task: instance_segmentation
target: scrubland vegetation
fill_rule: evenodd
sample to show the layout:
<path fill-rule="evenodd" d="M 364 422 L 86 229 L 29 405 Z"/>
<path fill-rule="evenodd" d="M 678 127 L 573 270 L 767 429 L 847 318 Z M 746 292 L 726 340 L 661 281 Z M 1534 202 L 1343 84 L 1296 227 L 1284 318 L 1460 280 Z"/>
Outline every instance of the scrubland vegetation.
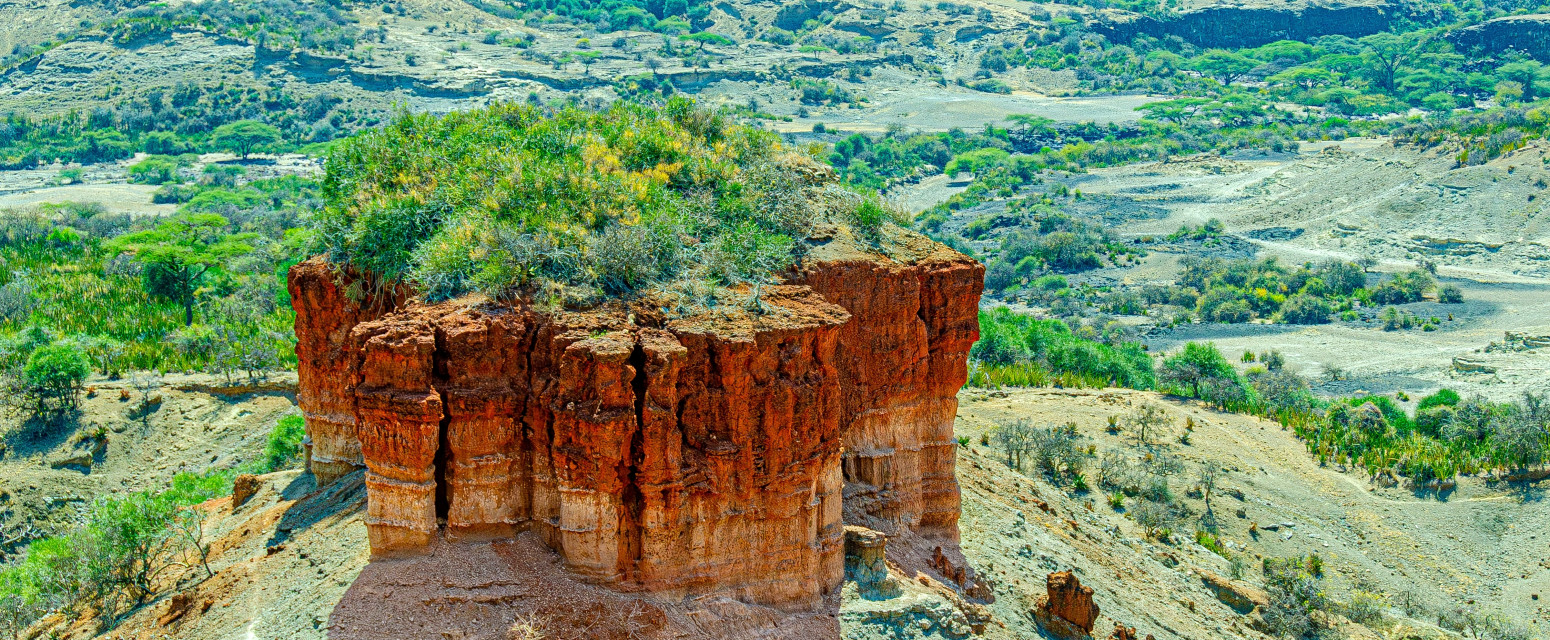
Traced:
<path fill-rule="evenodd" d="M 1540 470 L 1550 457 L 1550 405 L 1543 396 L 1528 393 L 1516 402 L 1492 402 L 1479 397 L 1463 398 L 1447 388 L 1421 400 L 1411 414 L 1400 408 L 1392 397 L 1377 395 L 1324 400 L 1311 393 L 1309 380 L 1284 368 L 1280 353 L 1245 354 L 1241 370 L 1210 343 L 1189 343 L 1176 353 L 1153 358 L 1136 343 L 1113 338 L 1106 341 L 1088 326 L 1074 330 L 1060 320 L 1038 320 L 1002 308 L 980 314 L 982 337 L 971 352 L 970 385 L 986 387 L 1013 386 L 1123 387 L 1156 390 L 1208 402 L 1221 409 L 1270 417 L 1293 429 L 1320 463 L 1363 470 L 1376 481 L 1392 483 L 1403 479 L 1418 487 L 1445 488 L 1458 475 L 1493 471 L 1508 475 Z M 1138 418 L 1141 433 L 1150 419 Z"/>
<path fill-rule="evenodd" d="M 676 308 L 687 309 L 714 302 L 718 287 L 745 287 L 755 303 L 758 289 L 797 258 L 814 225 L 827 221 L 852 228 L 864 241 L 881 242 L 882 228 L 897 216 L 874 195 L 823 183 L 809 176 L 821 168 L 802 150 L 786 147 L 772 134 L 737 125 L 675 97 L 660 111 L 621 102 L 599 113 L 567 109 L 548 116 L 533 107 L 506 105 L 445 116 L 404 116 L 383 128 L 346 140 L 331 154 L 323 187 L 324 206 L 315 219 L 319 245 L 332 260 L 370 275 L 372 287 L 411 285 L 433 301 L 474 291 L 497 299 L 527 292 L 543 303 L 590 303 L 606 296 L 636 294 L 652 288 L 676 299 Z"/>
<path fill-rule="evenodd" d="M 230 492 L 233 478 L 240 473 L 266 473 L 289 468 L 300 461 L 304 422 L 298 414 L 281 419 L 270 431 L 262 457 L 239 466 L 198 473 L 178 473 L 166 490 L 146 490 L 122 496 L 99 496 L 80 525 L 68 533 L 32 541 L 23 560 L 0 568 L 0 633 L 17 638 L 33 623 L 50 613 L 96 618 L 98 631 L 107 631 L 170 585 L 183 579 L 200 579 L 214 575 L 207 561 L 211 542 L 204 533 L 205 512 L 197 505 Z"/>
<path fill-rule="evenodd" d="M 0 257 L 8 269 L 0 289 L 0 360 L 7 378 L 28 384 L 28 367 L 45 353 L 58 363 L 83 358 L 92 372 L 113 377 L 137 370 L 201 370 L 229 376 L 239 372 L 253 375 L 294 362 L 290 329 L 292 313 L 283 295 L 285 269 L 299 259 L 294 198 L 304 198 L 305 183 L 291 179 L 233 188 L 194 184 L 187 188 L 198 192 L 173 217 L 135 219 L 86 205 L 68 205 L 7 214 L 0 232 Z"/>
<path fill-rule="evenodd" d="M 126 95 L 109 96 L 89 111 L 72 111 L 56 115 L 35 116 L 10 112 L 0 123 L 0 169 L 24 169 L 56 162 L 86 164 L 126 159 L 140 152 L 163 156 L 134 174 L 138 181 L 157 183 L 165 180 L 182 154 L 227 151 L 244 156 L 257 152 L 282 152 L 298 150 L 311 143 L 325 143 L 358 127 L 376 124 L 376 116 L 357 112 L 343 105 L 341 99 L 324 94 L 302 97 L 277 89 L 181 83 L 170 89 L 159 88 Z"/>

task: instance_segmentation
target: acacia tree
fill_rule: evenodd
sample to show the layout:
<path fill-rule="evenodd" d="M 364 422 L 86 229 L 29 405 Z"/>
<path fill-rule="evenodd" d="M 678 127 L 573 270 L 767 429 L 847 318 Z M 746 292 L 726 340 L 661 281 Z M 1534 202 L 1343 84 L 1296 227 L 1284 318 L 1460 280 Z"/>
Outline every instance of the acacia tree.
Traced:
<path fill-rule="evenodd" d="M 1417 40 L 1409 34 L 1403 35 L 1387 32 L 1379 32 L 1359 39 L 1364 48 L 1361 56 L 1363 63 L 1363 71 L 1378 87 L 1391 92 L 1395 87 L 1395 80 L 1402 67 L 1408 64 L 1417 52 Z"/>
<path fill-rule="evenodd" d="M 1238 382 L 1237 373 L 1213 343 L 1197 343 L 1191 342 L 1179 353 L 1166 359 L 1161 368 L 1161 378 L 1167 384 L 1189 388 L 1193 397 L 1201 398 L 1202 387 L 1209 388 L 1212 382 Z"/>
<path fill-rule="evenodd" d="M 281 140 L 280 130 L 270 125 L 252 120 L 243 120 L 222 125 L 215 130 L 212 137 L 212 143 L 219 148 L 231 151 L 245 159 L 252 153 Z"/>
<path fill-rule="evenodd" d="M 175 216 L 160 223 L 156 228 L 122 236 L 109 246 L 119 251 L 130 253 L 142 266 L 142 281 L 147 292 L 182 304 L 185 311 L 185 325 L 192 325 L 195 295 L 205 275 L 213 268 L 230 259 L 254 251 L 249 241 L 258 235 L 251 233 L 228 233 L 230 222 L 219 214 L 202 213 Z"/>
<path fill-rule="evenodd" d="M 1192 60 L 1192 65 L 1194 69 L 1202 74 L 1217 80 L 1224 86 L 1230 85 L 1234 81 L 1248 74 L 1261 65 L 1258 61 L 1238 53 L 1220 49 L 1212 49 Z"/>

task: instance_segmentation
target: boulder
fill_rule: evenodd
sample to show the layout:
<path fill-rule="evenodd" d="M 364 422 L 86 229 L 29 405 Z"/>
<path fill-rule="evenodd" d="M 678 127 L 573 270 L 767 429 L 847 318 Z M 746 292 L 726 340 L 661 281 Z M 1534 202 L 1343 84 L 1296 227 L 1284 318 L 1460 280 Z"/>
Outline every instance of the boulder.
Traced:
<path fill-rule="evenodd" d="M 888 571 L 885 555 L 887 535 L 861 526 L 847 525 L 845 529 L 845 568 L 847 578 L 854 581 L 863 588 L 872 588 L 886 579 Z"/>
<path fill-rule="evenodd" d="M 1269 603 L 1269 595 L 1264 590 L 1246 583 L 1224 577 L 1204 569 L 1197 569 L 1196 571 L 1202 582 L 1215 596 L 1221 602 L 1241 614 L 1248 614 L 1258 607 L 1267 607 Z"/>
<path fill-rule="evenodd" d="M 94 459 L 91 451 L 79 451 L 62 455 L 49 462 L 50 467 L 56 469 L 62 469 L 72 467 L 89 471 L 93 467 Z"/>
<path fill-rule="evenodd" d="M 233 480 L 232 499 L 232 509 L 240 507 L 256 494 L 260 487 L 261 483 L 257 476 L 250 474 L 240 474 Z"/>

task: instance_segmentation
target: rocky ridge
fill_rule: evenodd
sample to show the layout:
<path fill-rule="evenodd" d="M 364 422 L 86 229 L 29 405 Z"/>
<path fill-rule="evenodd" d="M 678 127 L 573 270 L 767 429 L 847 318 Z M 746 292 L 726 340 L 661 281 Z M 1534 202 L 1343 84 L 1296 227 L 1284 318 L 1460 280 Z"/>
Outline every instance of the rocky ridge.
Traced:
<path fill-rule="evenodd" d="M 1181 12 L 1160 17 L 1136 15 L 1125 12 L 1101 17 L 1094 27 L 1112 42 L 1128 42 L 1140 34 L 1159 38 L 1174 36 L 1201 47 L 1253 47 L 1281 40 L 1305 40 L 1328 35 L 1359 37 L 1386 30 L 1394 19 L 1402 15 L 1402 8 L 1385 2 L 1359 2 L 1274 2 L 1255 4 L 1233 3 L 1215 3 L 1189 8 Z"/>

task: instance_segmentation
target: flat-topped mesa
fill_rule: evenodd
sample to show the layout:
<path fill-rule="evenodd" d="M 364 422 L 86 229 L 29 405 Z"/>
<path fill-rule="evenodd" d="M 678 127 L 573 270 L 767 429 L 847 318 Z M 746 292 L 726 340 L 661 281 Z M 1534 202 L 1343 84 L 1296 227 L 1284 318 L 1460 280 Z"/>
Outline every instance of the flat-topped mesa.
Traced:
<path fill-rule="evenodd" d="M 843 524 L 852 520 L 883 531 L 956 539 L 958 511 L 952 424 L 969 346 L 977 337 L 977 304 L 984 269 L 971 260 L 912 234 L 906 257 L 880 258 L 816 246 L 790 284 L 763 287 L 763 314 L 730 310 L 667 321 L 652 309 L 615 304 L 580 313 L 465 300 L 429 305 L 410 301 L 375 315 L 348 301 L 328 265 L 316 259 L 294 266 L 289 277 L 297 319 L 300 394 L 312 445 L 311 467 L 323 482 L 361 463 L 368 468 L 368 530 L 374 556 L 419 553 L 441 536 L 454 540 L 501 539 L 529 530 L 561 555 L 570 570 L 594 582 L 674 596 L 718 593 L 789 609 L 813 608 L 843 581 Z"/>

